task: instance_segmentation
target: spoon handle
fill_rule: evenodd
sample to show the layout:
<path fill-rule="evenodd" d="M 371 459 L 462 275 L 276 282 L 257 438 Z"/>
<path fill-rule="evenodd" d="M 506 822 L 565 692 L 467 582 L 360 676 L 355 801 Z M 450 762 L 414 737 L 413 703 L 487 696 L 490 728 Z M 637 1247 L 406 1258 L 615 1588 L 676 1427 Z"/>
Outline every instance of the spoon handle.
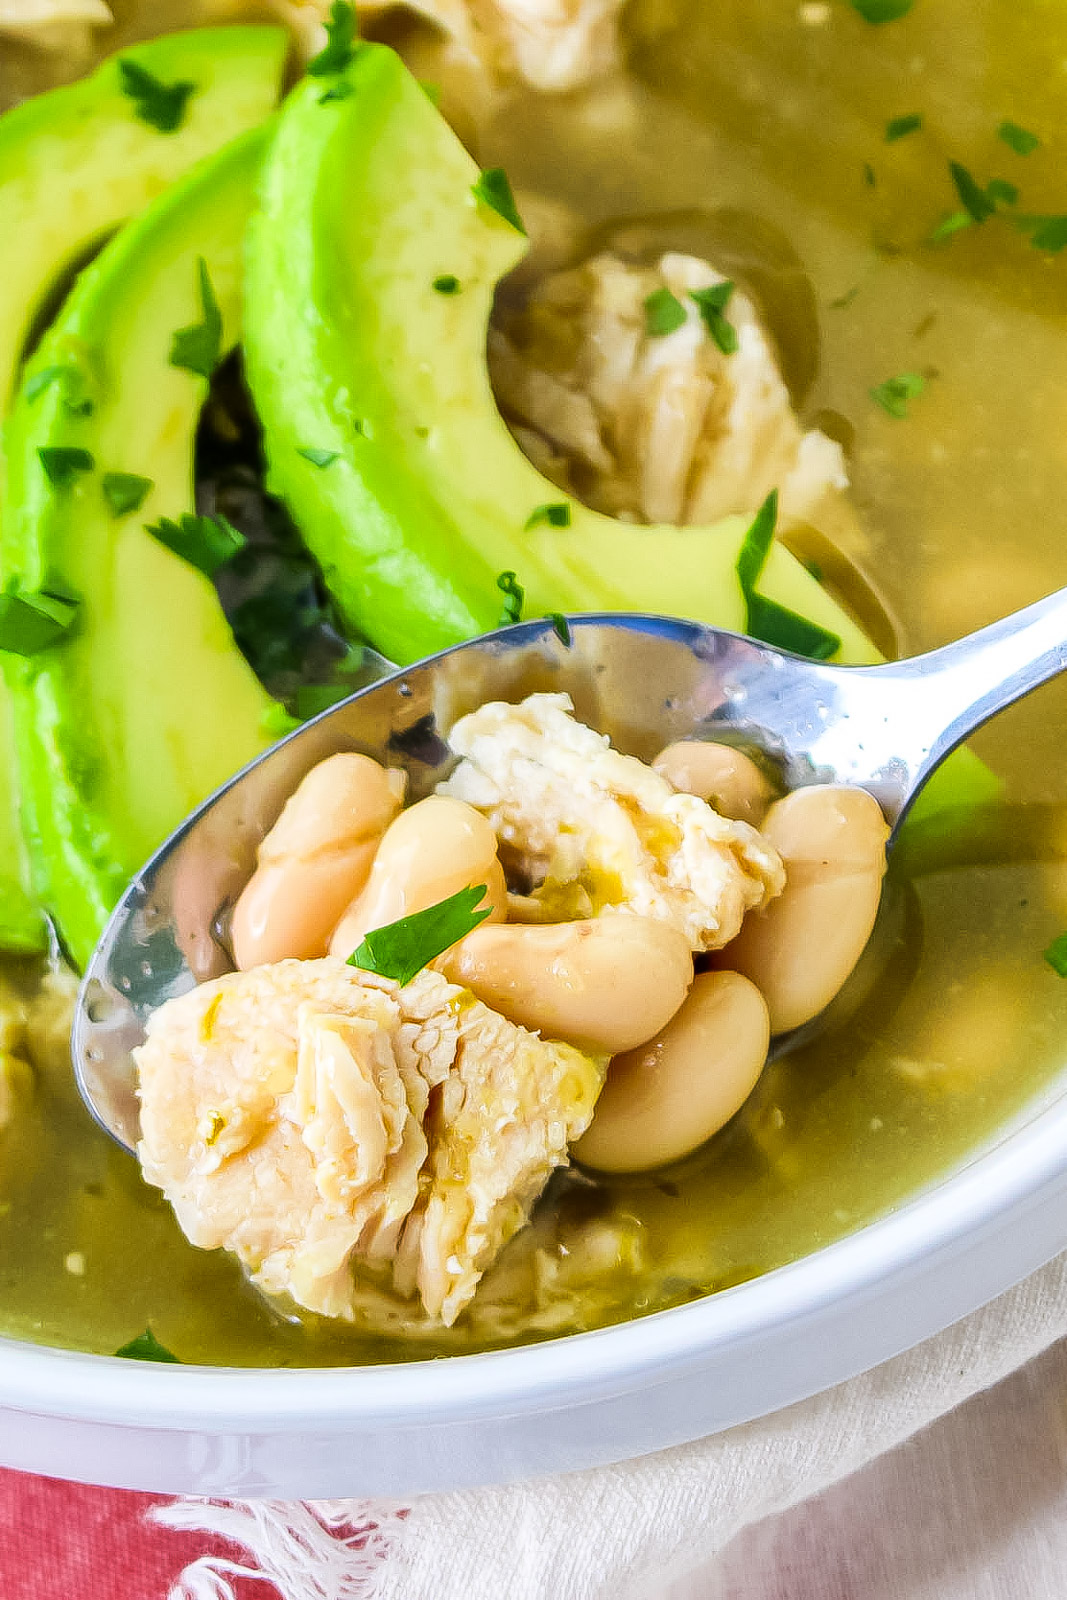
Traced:
<path fill-rule="evenodd" d="M 901 694 L 910 743 L 920 742 L 919 757 L 913 769 L 910 789 L 915 792 L 951 750 L 995 714 L 1067 669 L 1067 589 L 1063 589 L 977 632 L 927 654 L 875 669 L 877 676 Z"/>

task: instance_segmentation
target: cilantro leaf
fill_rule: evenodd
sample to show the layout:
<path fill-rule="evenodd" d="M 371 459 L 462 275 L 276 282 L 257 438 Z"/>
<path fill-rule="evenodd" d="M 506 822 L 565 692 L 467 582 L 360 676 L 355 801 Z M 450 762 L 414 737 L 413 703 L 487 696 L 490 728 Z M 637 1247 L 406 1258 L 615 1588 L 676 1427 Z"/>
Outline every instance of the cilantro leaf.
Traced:
<path fill-rule="evenodd" d="M 104 498 L 113 517 L 121 517 L 139 509 L 154 486 L 154 481 L 148 477 L 122 472 L 109 472 L 102 475 L 101 485 Z"/>
<path fill-rule="evenodd" d="M 721 352 L 726 355 L 734 354 L 738 347 L 738 334 L 724 313 L 736 286 L 732 281 L 727 280 L 702 290 L 690 291 L 690 297 L 697 306 L 707 331 Z"/>
<path fill-rule="evenodd" d="M 563 528 L 572 525 L 572 507 L 567 501 L 557 503 L 547 503 L 537 507 L 528 517 L 524 526 L 527 531 L 541 525 L 545 525 Z"/>
<path fill-rule="evenodd" d="M 1027 156 L 1039 148 L 1041 141 L 1034 133 L 1010 120 L 1004 120 L 997 129 L 998 137 L 1018 155 Z"/>
<path fill-rule="evenodd" d="M 191 81 L 177 81 L 171 84 L 166 84 L 137 62 L 119 58 L 118 65 L 122 90 L 133 102 L 136 116 L 144 122 L 162 132 L 174 132 L 181 126 L 185 118 L 188 100 L 198 87 Z"/>
<path fill-rule="evenodd" d="M 687 321 L 685 309 L 681 301 L 665 286 L 650 294 L 644 301 L 645 325 L 646 334 L 651 337 L 662 337 L 674 332 Z"/>
<path fill-rule="evenodd" d="M 526 230 L 518 211 L 511 186 L 504 169 L 499 167 L 484 169 L 472 187 L 471 192 L 477 200 L 495 212 L 519 232 L 525 235 Z"/>
<path fill-rule="evenodd" d="M 755 586 L 762 572 L 774 538 L 778 508 L 778 491 L 773 489 L 762 504 L 747 532 L 738 555 L 735 569 L 746 605 L 745 630 L 749 637 L 812 659 L 825 660 L 836 654 L 842 643 L 837 635 L 775 601 L 756 592 Z"/>
<path fill-rule="evenodd" d="M 340 452 L 328 449 L 311 447 L 298 447 L 296 453 L 318 468 L 325 468 L 339 458 Z"/>
<path fill-rule="evenodd" d="M 202 321 L 174 332 L 169 360 L 172 366 L 190 371 L 207 379 L 211 378 L 220 360 L 222 339 L 222 318 L 210 279 L 206 263 L 202 257 L 198 259 L 198 279 L 202 313 Z"/>
<path fill-rule="evenodd" d="M 760 507 L 747 531 L 736 561 L 736 570 L 742 591 L 746 598 L 755 591 L 755 585 L 761 574 L 774 537 L 778 512 L 778 492 L 776 488 L 770 492 Z"/>
<path fill-rule="evenodd" d="M 491 914 L 491 906 L 479 907 L 487 895 L 487 886 L 483 884 L 465 888 L 433 906 L 368 933 L 358 948 L 348 959 L 348 964 L 392 979 L 403 987 L 434 959 L 470 932 Z"/>
<path fill-rule="evenodd" d="M 1067 977 L 1067 932 L 1058 936 L 1043 953 L 1045 961 L 1055 970 L 1060 977 Z"/>
<path fill-rule="evenodd" d="M 146 525 L 146 531 L 159 542 L 210 578 L 224 565 L 243 550 L 248 540 L 225 517 L 184 514 L 176 520 L 162 518 L 154 525 Z"/>
<path fill-rule="evenodd" d="M 996 209 L 994 202 L 969 171 L 958 162 L 950 161 L 949 168 L 951 177 L 964 209 L 976 223 L 982 223 L 994 214 Z"/>
<path fill-rule="evenodd" d="M 173 1364 L 182 1364 L 179 1358 L 161 1344 L 149 1327 L 142 1333 L 122 1346 L 113 1353 L 118 1357 L 144 1361 Z"/>
<path fill-rule="evenodd" d="M 68 488 L 74 483 L 79 475 L 93 470 L 95 463 L 94 457 L 87 449 L 76 447 L 40 447 L 37 452 L 43 469 L 50 483 L 56 488 Z"/>
<path fill-rule="evenodd" d="M 753 594 L 748 597 L 748 611 L 746 632 L 750 637 L 773 646 L 813 660 L 828 660 L 836 654 L 842 642 L 839 636 L 768 597 Z"/>
<path fill-rule="evenodd" d="M 22 591 L 15 585 L 10 585 L 0 596 L 0 650 L 23 656 L 33 655 L 56 644 L 68 634 L 76 623 L 80 602 L 70 595 L 45 591 Z"/>
<path fill-rule="evenodd" d="M 881 24 L 901 18 L 910 12 L 915 0 L 851 0 L 853 7 L 869 24 Z"/>
<path fill-rule="evenodd" d="M 1035 248 L 1050 253 L 1057 253 L 1067 246 L 1067 215 L 1044 217 L 1031 236 L 1031 242 Z"/>
<path fill-rule="evenodd" d="M 908 403 L 922 394 L 926 386 L 926 380 L 920 373 L 906 372 L 886 380 L 869 391 L 870 397 L 890 416 L 897 419 L 905 419 L 908 414 Z"/>
<path fill-rule="evenodd" d="M 545 619 L 551 621 L 554 631 L 565 647 L 571 647 L 571 635 L 569 625 L 565 616 L 560 613 L 548 613 Z"/>
<path fill-rule="evenodd" d="M 263 714 L 260 725 L 264 734 L 275 739 L 279 739 L 303 725 L 301 719 L 288 711 L 282 702 L 274 700 Z"/>
<path fill-rule="evenodd" d="M 27 379 L 25 386 L 25 397 L 30 404 L 35 401 L 51 386 L 57 383 L 62 387 L 64 408 L 72 415 L 82 417 L 91 415 L 95 409 L 94 402 L 88 393 L 88 385 L 85 376 L 77 367 L 67 364 L 56 364 L 45 367 Z"/>
<path fill-rule="evenodd" d="M 965 229 L 972 227 L 975 223 L 973 218 L 966 210 L 961 210 L 947 216 L 933 229 L 928 237 L 928 243 L 938 243 Z"/>
<path fill-rule="evenodd" d="M 498 626 L 503 627 L 520 621 L 525 597 L 525 589 L 518 583 L 515 571 L 504 571 L 497 577 L 497 586 L 505 596 Z"/>
<path fill-rule="evenodd" d="M 451 296 L 460 292 L 461 287 L 459 278 L 451 274 L 437 276 L 433 281 L 433 287 L 438 293 Z"/>
<path fill-rule="evenodd" d="M 916 113 L 902 115 L 894 118 L 887 122 L 885 132 L 885 142 L 894 142 L 908 135 L 921 129 L 923 125 L 923 115 Z"/>
<path fill-rule="evenodd" d="M 354 6 L 343 0 L 334 0 L 330 13 L 330 18 L 325 25 L 327 43 L 323 50 L 309 62 L 306 70 L 311 77 L 324 77 L 343 72 L 353 60 L 358 47 L 358 28 Z"/>
<path fill-rule="evenodd" d="M 995 203 L 1002 203 L 1013 206 L 1019 201 L 1019 191 L 1017 186 L 1007 180 L 994 177 L 988 183 L 986 187 L 986 195 Z"/>

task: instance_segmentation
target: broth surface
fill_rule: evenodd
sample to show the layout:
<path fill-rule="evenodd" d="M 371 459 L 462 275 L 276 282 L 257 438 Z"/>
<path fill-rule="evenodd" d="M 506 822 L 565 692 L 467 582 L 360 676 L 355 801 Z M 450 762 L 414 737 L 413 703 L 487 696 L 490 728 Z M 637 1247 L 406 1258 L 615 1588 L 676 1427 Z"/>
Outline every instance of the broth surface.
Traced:
<path fill-rule="evenodd" d="M 480 131 L 478 158 L 506 166 L 513 183 L 564 199 L 590 221 L 691 207 L 744 209 L 783 231 L 809 272 L 819 310 L 819 371 L 802 411 L 848 440 L 858 527 L 840 530 L 853 562 L 886 602 L 902 653 L 930 648 L 1067 583 L 1067 255 L 1044 255 L 1001 217 L 930 246 L 929 232 L 958 206 L 947 162 L 1017 184 L 1025 212 L 1067 212 L 1067 17 L 1057 0 L 926 0 L 902 24 L 872 29 L 844 3 L 805 6 L 778 0 L 689 0 L 671 7 L 638 1 L 628 20 L 636 68 L 630 76 L 560 100 L 520 92 Z M 745 1109 L 697 1158 L 652 1178 L 592 1182 L 577 1171 L 558 1176 L 531 1229 L 517 1238 L 479 1293 L 483 1322 L 417 1345 L 424 1355 L 545 1336 L 679 1303 L 798 1258 L 893 1208 L 947 1171 L 1056 1085 L 1067 1039 L 1067 987 L 1041 955 L 1067 924 L 1067 772 L 1061 755 L 1067 686 L 1053 685 L 998 720 L 974 745 L 1006 782 L 1006 805 L 941 837 L 914 838 L 897 855 L 876 939 L 827 1032 L 769 1068 Z M 89 1120 L 59 1049 L 0 1142 L 0 1332 L 107 1353 L 150 1326 L 185 1361 L 296 1365 L 411 1358 L 413 1347 L 268 1307 L 229 1258 L 188 1246 L 164 1202 Z M 869 398 L 872 386 L 907 370 L 927 377 L 905 420 L 890 417 Z M 1042 148 L 1022 159 L 996 136 L 1008 117 L 1040 135 Z M 885 123 L 910 112 L 923 115 L 922 130 L 887 144 Z M 567 1266 L 597 1260 L 596 1278 Z"/>

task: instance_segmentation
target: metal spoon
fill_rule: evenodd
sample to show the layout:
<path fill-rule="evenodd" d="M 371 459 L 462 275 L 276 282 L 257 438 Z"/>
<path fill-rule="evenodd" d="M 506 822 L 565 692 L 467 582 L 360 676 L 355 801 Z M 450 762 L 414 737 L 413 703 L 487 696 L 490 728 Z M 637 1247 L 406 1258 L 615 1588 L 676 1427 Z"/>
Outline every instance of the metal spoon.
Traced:
<path fill-rule="evenodd" d="M 573 618 L 566 645 L 550 621 L 524 623 L 468 642 L 374 684 L 318 717 L 250 765 L 182 824 L 131 883 L 94 952 L 81 988 L 71 1041 L 78 1086 L 97 1122 L 130 1150 L 139 1136 L 132 1049 L 143 1040 L 145 1019 L 162 1002 L 232 968 L 224 937 L 228 911 L 253 868 L 257 846 L 308 769 L 333 752 L 355 749 L 407 771 L 413 800 L 430 792 L 454 765 L 446 740 L 454 720 L 489 699 L 517 700 L 536 690 L 567 691 L 580 719 L 607 733 L 619 748 L 649 761 L 668 742 L 684 738 L 728 738 L 758 746 L 779 766 L 786 789 L 831 781 L 860 785 L 876 796 L 895 831 L 919 790 L 951 750 L 991 716 L 1067 667 L 1067 594 L 1067 589 L 962 640 L 924 656 L 876 667 L 848 668 L 810 662 L 733 634 L 677 619 L 617 614 Z"/>

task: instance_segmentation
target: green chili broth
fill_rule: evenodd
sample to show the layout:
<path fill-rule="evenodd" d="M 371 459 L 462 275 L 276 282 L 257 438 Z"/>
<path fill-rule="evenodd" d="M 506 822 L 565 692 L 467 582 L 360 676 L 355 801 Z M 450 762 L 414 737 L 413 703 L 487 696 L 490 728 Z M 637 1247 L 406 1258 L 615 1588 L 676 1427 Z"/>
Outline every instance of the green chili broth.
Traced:
<path fill-rule="evenodd" d="M 591 224 L 692 208 L 739 211 L 774 225 L 802 261 L 818 306 L 818 344 L 791 364 L 817 368 L 801 411 L 847 443 L 855 519 L 823 532 L 842 549 L 861 589 L 877 593 L 899 652 L 931 648 L 1067 582 L 1067 254 L 1040 251 L 1010 213 L 1067 213 L 1067 16 L 1058 0 L 918 0 L 904 21 L 873 28 L 844 0 L 804 5 L 792 0 L 637 0 L 627 14 L 630 72 L 581 94 L 550 98 L 517 91 L 475 131 L 479 160 L 505 165 L 516 189 L 536 189 L 569 203 Z M 36 1045 L 37 1087 L 0 1137 L 0 1332 L 45 1343 L 110 1353 L 147 1326 L 183 1360 L 236 1365 L 326 1365 L 419 1357 L 548 1337 L 679 1304 L 790 1262 L 893 1210 L 989 1144 L 1005 1126 L 1057 1093 L 1067 1040 L 1067 986 L 1041 955 L 1067 924 L 1067 770 L 1061 754 L 1067 690 L 1056 684 L 998 720 L 974 746 L 1004 782 L 1004 803 L 913 830 L 894 859 L 879 925 L 864 962 L 817 1037 L 769 1066 L 748 1105 L 706 1149 L 677 1168 L 636 1179 L 602 1181 L 573 1170 L 560 1176 L 478 1293 L 481 1315 L 429 1340 L 383 1339 L 267 1304 L 228 1257 L 188 1246 L 161 1197 L 141 1183 L 135 1163 L 97 1131 L 77 1098 L 62 1041 Z M 931 244 L 929 235 L 961 207 L 948 162 L 1018 187 L 1017 204 Z M 870 390 L 905 372 L 924 379 L 902 418 L 888 414 Z M 1022 157 L 996 131 L 1006 119 L 1036 133 L 1041 146 Z M 923 126 L 887 142 L 890 119 L 915 115 Z M 32 989 L 34 973 L 12 965 L 9 981 Z"/>

